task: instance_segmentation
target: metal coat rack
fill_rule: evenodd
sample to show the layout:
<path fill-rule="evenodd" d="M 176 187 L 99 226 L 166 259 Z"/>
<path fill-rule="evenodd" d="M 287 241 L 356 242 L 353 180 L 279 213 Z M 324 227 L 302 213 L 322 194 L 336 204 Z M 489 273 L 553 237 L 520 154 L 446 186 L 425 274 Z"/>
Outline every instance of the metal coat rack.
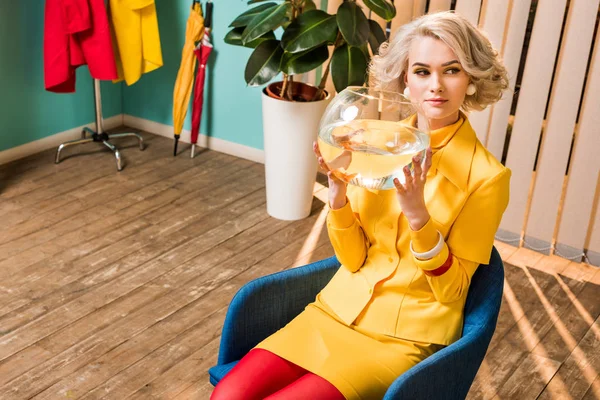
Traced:
<path fill-rule="evenodd" d="M 116 146 L 108 141 L 112 138 L 135 136 L 139 142 L 139 146 L 140 150 L 144 150 L 144 144 L 142 136 L 137 133 L 132 132 L 120 133 L 113 133 L 109 134 L 104 131 L 103 125 L 102 106 L 101 101 L 100 80 L 94 79 L 95 120 L 95 121 L 96 127 L 95 131 L 87 127 L 84 127 L 81 133 L 81 139 L 79 139 L 68 141 L 59 145 L 56 154 L 55 162 L 57 165 L 60 161 L 60 156 L 61 152 L 64 148 L 69 146 L 94 142 L 102 143 L 114 153 L 117 165 L 117 170 L 121 171 L 123 167 L 121 155 Z M 86 136 L 89 132 L 90 137 Z"/>

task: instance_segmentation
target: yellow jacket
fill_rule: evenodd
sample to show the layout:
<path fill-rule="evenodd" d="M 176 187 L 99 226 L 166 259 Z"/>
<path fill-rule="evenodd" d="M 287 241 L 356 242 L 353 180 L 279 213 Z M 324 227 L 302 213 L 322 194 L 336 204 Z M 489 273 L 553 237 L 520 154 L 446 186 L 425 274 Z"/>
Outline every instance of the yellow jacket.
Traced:
<path fill-rule="evenodd" d="M 114 38 L 115 56 L 119 78 L 115 83 L 124 79 L 129 86 L 138 81 L 142 74 L 155 70 L 163 65 L 161 48 L 156 9 L 154 0 L 110 0 L 110 17 Z"/>
<path fill-rule="evenodd" d="M 454 125 L 432 133 L 433 157 L 425 188 L 425 200 L 431 219 L 420 231 L 412 231 L 405 216 L 401 212 L 395 190 L 369 190 L 348 185 L 348 203 L 340 209 L 328 212 L 327 224 L 330 240 L 342 267 L 317 297 L 327 306 L 347 325 L 354 324 L 370 331 L 409 340 L 447 345 L 460 338 L 463 320 L 463 309 L 471 278 L 479 264 L 488 264 L 496 231 L 509 199 L 510 170 L 501 165 L 478 140 L 465 116 Z M 408 247 L 412 239 L 415 251 L 422 252 L 433 248 L 438 240 L 437 230 L 444 236 L 446 244 L 442 253 L 430 260 L 422 261 L 414 258 Z M 423 271 L 436 269 L 443 265 L 448 256 L 448 250 L 453 254 L 453 264 L 447 272 L 439 276 L 426 275 Z"/>

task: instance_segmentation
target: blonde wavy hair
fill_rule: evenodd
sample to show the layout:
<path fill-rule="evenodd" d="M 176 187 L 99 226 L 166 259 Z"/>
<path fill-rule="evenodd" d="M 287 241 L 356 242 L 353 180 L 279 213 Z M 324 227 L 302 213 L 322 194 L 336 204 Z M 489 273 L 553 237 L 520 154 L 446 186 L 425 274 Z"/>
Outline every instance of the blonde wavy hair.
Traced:
<path fill-rule="evenodd" d="M 369 67 L 370 85 L 377 88 L 402 92 L 405 86 L 404 79 L 408 66 L 408 56 L 413 40 L 420 37 L 428 36 L 441 40 L 452 49 L 457 56 L 462 67 L 469 76 L 471 81 L 477 88 L 475 95 L 467 95 L 462 106 L 463 111 L 481 110 L 501 99 L 503 91 L 508 88 L 508 79 L 507 72 L 498 54 L 484 33 L 471 24 L 467 19 L 453 12 L 438 12 L 420 17 L 400 27 L 395 33 L 390 42 L 383 43 L 379 50 L 379 55 L 374 56 Z"/>

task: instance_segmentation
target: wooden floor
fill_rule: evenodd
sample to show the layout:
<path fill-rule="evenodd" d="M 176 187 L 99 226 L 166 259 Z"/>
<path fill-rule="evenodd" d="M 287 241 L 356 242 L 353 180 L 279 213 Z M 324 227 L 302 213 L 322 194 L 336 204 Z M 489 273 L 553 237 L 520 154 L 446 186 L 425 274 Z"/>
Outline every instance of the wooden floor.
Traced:
<path fill-rule="evenodd" d="M 66 149 L 64 161 L 55 166 L 52 150 L 0 167 L 0 399 L 127 399 L 208 399 L 211 390 L 206 369 L 215 364 L 223 321 L 228 304 L 239 287 L 253 278 L 333 255 L 324 226 L 326 189 L 317 183 L 311 217 L 291 223 L 270 218 L 265 211 L 264 166 L 212 151 L 199 152 L 192 161 L 184 144 L 178 157 L 171 157 L 172 140 L 144 133 L 148 148 L 141 153 L 130 138 L 117 142 L 128 165 L 118 174 L 111 154 L 96 146 Z M 475 399 L 600 398 L 600 274 L 597 269 L 497 243 L 506 263 L 506 291 L 496 334 L 468 398 Z"/>

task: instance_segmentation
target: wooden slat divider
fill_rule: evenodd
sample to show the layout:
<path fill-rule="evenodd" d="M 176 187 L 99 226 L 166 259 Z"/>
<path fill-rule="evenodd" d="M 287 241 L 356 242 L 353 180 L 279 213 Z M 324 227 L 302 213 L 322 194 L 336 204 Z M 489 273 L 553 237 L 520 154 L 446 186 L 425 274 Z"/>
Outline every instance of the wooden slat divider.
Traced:
<path fill-rule="evenodd" d="M 429 6 L 428 13 L 433 13 L 442 11 L 446 11 L 450 10 L 451 4 L 451 0 L 430 0 Z"/>
<path fill-rule="evenodd" d="M 549 0 L 538 3 L 522 83 L 506 165 L 512 170 L 511 185 L 511 199 L 500 226 L 504 237 L 520 237 L 523 227 L 528 204 L 528 195 L 532 177 L 533 169 L 549 91 L 566 4 L 566 0 Z"/>
<path fill-rule="evenodd" d="M 489 132 L 486 146 L 491 153 L 500 161 L 502 157 L 507 133 L 508 124 L 519 67 L 523 45 L 531 4 L 531 0 L 521 0 L 517 1 L 513 1 L 509 17 L 509 21 L 502 53 L 503 60 L 509 76 L 509 88 L 502 98 L 494 107 L 491 119 Z"/>
<path fill-rule="evenodd" d="M 598 8 L 599 0 L 572 0 L 570 6 L 556 69 L 556 76 L 549 106 L 545 132 L 543 138 L 536 174 L 536 180 L 526 227 L 525 242 L 530 243 L 537 247 L 545 247 L 551 244 L 553 240 L 565 174 L 570 153 L 571 145 L 589 56 Z M 586 232 L 586 225 L 579 228 Z"/>
<path fill-rule="evenodd" d="M 466 18 L 472 23 L 477 26 L 479 21 L 479 15 L 480 13 L 482 0 L 457 0 L 455 8 L 455 12 L 462 15 Z"/>
<path fill-rule="evenodd" d="M 505 0 L 488 0 L 486 6 L 486 10 L 483 21 L 480 22 L 481 27 L 486 33 L 493 46 L 500 52 L 503 46 L 505 35 L 506 20 L 509 9 Z M 487 142 L 490 119 L 493 106 L 490 106 L 481 111 L 477 111 L 470 113 L 469 118 L 470 122 L 476 133 L 480 141 L 484 144 Z"/>

